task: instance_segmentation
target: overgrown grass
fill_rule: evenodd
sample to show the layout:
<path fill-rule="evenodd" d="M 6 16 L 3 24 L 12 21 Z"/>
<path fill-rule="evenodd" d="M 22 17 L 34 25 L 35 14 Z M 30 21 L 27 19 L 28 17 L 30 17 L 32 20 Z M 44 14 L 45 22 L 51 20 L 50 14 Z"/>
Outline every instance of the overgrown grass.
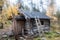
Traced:
<path fill-rule="evenodd" d="M 50 31 L 52 32 L 49 32 L 45 33 L 45 38 L 48 40 L 60 40 L 60 34 L 59 34 L 56 32 Z M 39 40 L 41 38 L 38 37 L 36 38 L 33 39 L 35 40 Z"/>

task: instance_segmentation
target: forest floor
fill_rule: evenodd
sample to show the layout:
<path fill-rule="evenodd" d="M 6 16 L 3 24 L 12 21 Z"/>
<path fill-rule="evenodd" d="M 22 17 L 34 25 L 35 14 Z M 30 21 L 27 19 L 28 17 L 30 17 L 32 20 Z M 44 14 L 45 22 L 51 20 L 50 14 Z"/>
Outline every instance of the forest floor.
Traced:
<path fill-rule="evenodd" d="M 60 40 L 60 34 L 55 32 L 48 32 L 50 33 L 45 33 L 44 37 L 42 37 L 43 39 L 50 40 Z M 7 35 L 3 35 L 6 37 L 1 38 L 1 34 L 0 37 L 2 40 L 7 40 L 7 39 L 11 40 L 15 40 L 14 37 L 8 37 Z M 39 37 L 35 37 L 37 38 L 34 38 L 34 40 L 38 40 L 42 38 Z M 2 31 L 4 30 L 0 30 L 0 33 L 4 32 L 6 30 Z"/>
<path fill-rule="evenodd" d="M 60 33 L 55 32 L 51 31 L 52 32 L 45 33 L 44 38 L 47 40 L 60 40 Z M 8 35 L 3 35 L 6 33 L 8 33 L 9 34 L 11 29 L 9 28 L 5 28 L 7 29 L 0 29 L 0 40 L 7 40 L 7 39 L 11 40 L 15 40 L 14 37 L 8 37 Z M 38 40 L 42 38 L 39 37 L 35 37 L 37 38 L 34 38 L 34 40 Z"/>
<path fill-rule="evenodd" d="M 41 37 L 44 39 L 49 40 L 60 40 L 60 33 L 52 32 L 48 32 L 50 33 L 45 33 L 45 37 Z M 33 39 L 36 40 L 41 39 L 38 37 L 36 38 Z"/>

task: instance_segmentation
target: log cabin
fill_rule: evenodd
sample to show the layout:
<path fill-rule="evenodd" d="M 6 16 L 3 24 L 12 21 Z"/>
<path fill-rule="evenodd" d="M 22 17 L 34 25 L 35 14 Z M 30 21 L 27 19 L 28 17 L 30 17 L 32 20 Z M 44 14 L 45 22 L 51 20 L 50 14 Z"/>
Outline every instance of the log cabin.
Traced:
<path fill-rule="evenodd" d="M 35 19 L 39 19 L 41 26 L 40 24 L 41 27 L 39 28 L 43 29 L 44 32 L 46 32 L 50 30 L 50 18 L 46 15 L 42 13 L 35 11 L 29 12 L 31 11 L 25 10 L 27 11 L 20 10 L 20 11 L 19 15 L 14 17 L 15 18 L 14 22 L 15 20 L 14 25 L 14 29 L 13 29 L 15 34 L 18 35 L 18 34 L 23 35 L 33 35 L 38 34 L 38 30 L 37 26 L 36 21 Z"/>

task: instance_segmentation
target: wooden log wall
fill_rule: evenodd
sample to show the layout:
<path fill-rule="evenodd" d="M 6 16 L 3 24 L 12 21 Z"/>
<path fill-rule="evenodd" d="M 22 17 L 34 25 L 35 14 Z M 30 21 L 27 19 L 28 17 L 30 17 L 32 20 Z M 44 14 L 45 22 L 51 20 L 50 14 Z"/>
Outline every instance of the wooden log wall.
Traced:
<path fill-rule="evenodd" d="M 22 35 L 22 30 L 24 26 L 25 22 L 23 21 L 16 21 L 14 18 L 13 23 L 13 32 L 16 40 L 20 39 L 19 38 L 19 33 L 21 37 Z"/>

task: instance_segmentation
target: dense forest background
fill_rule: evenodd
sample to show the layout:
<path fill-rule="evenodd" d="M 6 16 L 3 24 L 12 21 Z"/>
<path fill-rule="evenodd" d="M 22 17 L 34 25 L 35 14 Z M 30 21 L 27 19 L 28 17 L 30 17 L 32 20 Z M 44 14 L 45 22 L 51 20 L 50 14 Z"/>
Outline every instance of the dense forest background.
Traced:
<path fill-rule="evenodd" d="M 45 14 L 51 18 L 50 21 L 50 27 L 51 31 L 58 32 L 60 32 L 60 11 L 59 7 L 57 7 L 55 0 L 45 0 L 47 1 L 43 0 L 37 0 L 39 1 L 33 0 L 29 0 L 31 1 L 25 0 L 26 1 L 22 0 L 17 0 L 19 1 L 15 0 L 16 1 L 12 0 L 14 1 L 10 0 L 0 0 L 0 29 L 7 29 L 11 27 L 12 25 L 12 20 L 9 19 L 13 18 L 13 13 L 16 17 L 18 15 L 19 11 L 18 12 L 19 9 L 28 10 L 31 12 L 34 11 L 38 11 Z"/>

